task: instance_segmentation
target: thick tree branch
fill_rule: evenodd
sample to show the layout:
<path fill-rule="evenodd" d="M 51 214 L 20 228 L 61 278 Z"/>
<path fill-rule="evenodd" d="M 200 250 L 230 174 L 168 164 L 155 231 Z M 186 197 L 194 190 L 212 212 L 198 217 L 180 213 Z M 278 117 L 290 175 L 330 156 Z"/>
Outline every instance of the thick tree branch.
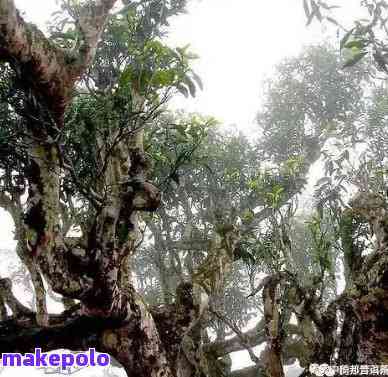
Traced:
<path fill-rule="evenodd" d="M 240 234 L 238 228 L 231 224 L 221 224 L 217 228 L 210 246 L 208 255 L 204 262 L 199 267 L 192 277 L 193 281 L 202 286 L 209 295 L 212 295 L 221 293 L 225 283 L 225 279 L 228 275 L 236 258 L 235 253 L 238 249 L 238 245 L 240 240 Z"/>
<path fill-rule="evenodd" d="M 65 51 L 58 48 L 49 41 L 40 30 L 24 21 L 16 8 L 13 0 L 0 0 L 0 57 L 10 63 L 16 71 L 36 93 L 40 93 L 48 106 L 54 115 L 62 116 L 73 82 L 67 68 L 67 55 Z"/>
<path fill-rule="evenodd" d="M 110 11 L 118 0 L 96 0 L 94 3 L 88 2 L 82 10 L 77 21 L 82 35 L 82 40 L 79 49 L 78 69 L 83 71 L 89 67 L 95 55 L 98 42 L 103 31 L 103 28 Z"/>
<path fill-rule="evenodd" d="M 261 377 L 268 376 L 266 375 L 264 367 L 255 365 L 257 366 L 253 366 L 242 369 L 236 370 L 232 372 L 227 376 L 230 377 Z"/>
<path fill-rule="evenodd" d="M 266 341 L 265 330 L 265 323 L 262 319 L 254 328 L 231 338 L 226 340 L 220 341 L 216 341 L 205 345 L 205 352 L 210 353 L 218 357 L 221 357 L 233 352 L 244 350 L 247 346 L 252 348 L 261 344 Z"/>
<path fill-rule="evenodd" d="M 50 319 L 50 327 L 40 327 L 32 319 L 27 322 L 20 323 L 14 320 L 3 321 L 0 325 L 0 353 L 5 352 L 22 352 L 20 353 L 32 352 L 39 347 L 46 351 L 63 348 L 68 349 L 84 349 L 97 346 L 97 335 L 102 333 L 106 329 L 118 326 L 120 324 L 106 319 L 78 316 L 74 316 L 69 311 L 60 316 L 52 316 Z"/>
<path fill-rule="evenodd" d="M 0 0 L 0 58 L 9 62 L 20 76 L 24 85 L 33 89 L 35 94 L 44 100 L 45 104 L 51 112 L 53 119 L 61 124 L 66 106 L 70 98 L 75 81 L 80 77 L 90 64 L 94 57 L 97 44 L 110 10 L 117 0 L 100 0 L 94 3 L 90 3 L 81 10 L 79 22 L 83 35 L 83 43 L 80 47 L 79 55 L 74 55 L 74 52 L 62 49 L 53 44 L 38 28 L 25 22 L 16 8 L 13 0 Z"/>

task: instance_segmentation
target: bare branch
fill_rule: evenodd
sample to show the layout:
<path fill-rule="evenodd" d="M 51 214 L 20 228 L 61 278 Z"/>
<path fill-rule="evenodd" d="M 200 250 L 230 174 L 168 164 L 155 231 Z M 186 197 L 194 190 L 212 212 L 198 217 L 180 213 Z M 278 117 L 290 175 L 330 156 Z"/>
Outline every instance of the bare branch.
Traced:
<path fill-rule="evenodd" d="M 252 361 L 256 364 L 260 364 L 260 359 L 253 353 L 252 347 L 257 345 L 265 341 L 265 336 L 264 332 L 265 324 L 262 319 L 257 326 L 252 330 L 249 331 L 249 335 L 254 339 L 250 339 L 247 333 L 242 333 L 240 329 L 231 321 L 225 316 L 214 310 L 210 311 L 217 316 L 221 320 L 225 322 L 236 334 L 238 338 L 231 338 L 235 341 L 229 344 L 229 349 L 227 353 L 234 352 L 230 348 L 231 345 L 239 345 L 243 347 L 243 349 L 246 349 Z M 223 345 L 225 353 L 225 341 Z M 260 337 L 259 332 L 262 332 L 261 336 Z M 236 344 L 236 339 L 238 343 Z M 253 342 L 250 341 L 253 340 Z"/>

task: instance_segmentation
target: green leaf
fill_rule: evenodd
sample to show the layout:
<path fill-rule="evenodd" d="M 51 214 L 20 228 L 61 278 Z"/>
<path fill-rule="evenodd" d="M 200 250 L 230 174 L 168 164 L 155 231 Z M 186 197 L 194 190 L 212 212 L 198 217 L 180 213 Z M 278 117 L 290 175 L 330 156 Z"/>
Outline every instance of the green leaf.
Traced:
<path fill-rule="evenodd" d="M 120 80 L 120 85 L 124 85 L 124 86 L 128 84 L 132 81 L 133 73 L 132 67 L 130 66 L 129 66 L 125 68 L 120 77 L 119 82 Z"/>
<path fill-rule="evenodd" d="M 249 189 L 253 190 L 257 190 L 259 187 L 259 181 L 257 180 L 253 180 L 253 179 L 248 181 L 248 185 Z"/>
<path fill-rule="evenodd" d="M 364 48 L 365 46 L 365 41 L 363 40 L 352 40 L 354 41 L 347 42 L 344 46 L 344 48 L 353 49 L 351 48 L 356 48 L 360 50 Z"/>
<path fill-rule="evenodd" d="M 175 75 L 174 71 L 172 69 L 168 69 L 166 70 L 160 70 L 154 74 L 153 79 L 153 81 L 152 79 L 154 85 L 163 87 L 171 85 L 174 81 Z"/>
<path fill-rule="evenodd" d="M 340 43 L 340 50 L 342 50 L 345 46 L 347 42 L 352 34 L 354 30 L 354 28 L 353 28 L 347 32 L 341 40 Z"/>
<path fill-rule="evenodd" d="M 186 132 L 186 128 L 182 125 L 178 124 L 177 126 L 176 124 L 176 129 L 180 134 L 186 138 L 187 137 Z"/>
<path fill-rule="evenodd" d="M 246 209 L 243 213 L 242 217 L 245 222 L 249 222 L 253 221 L 254 217 L 254 212 L 250 209 Z"/>
<path fill-rule="evenodd" d="M 347 60 L 343 66 L 343 68 L 346 68 L 354 66 L 357 63 L 364 57 L 369 53 L 367 52 L 360 51 L 354 55 L 349 59 Z"/>

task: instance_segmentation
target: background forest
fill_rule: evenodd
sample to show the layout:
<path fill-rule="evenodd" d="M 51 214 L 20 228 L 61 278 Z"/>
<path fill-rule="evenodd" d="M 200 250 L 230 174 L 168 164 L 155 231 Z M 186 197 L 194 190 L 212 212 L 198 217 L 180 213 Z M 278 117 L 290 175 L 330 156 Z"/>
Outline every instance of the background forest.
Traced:
<path fill-rule="evenodd" d="M 388 364 L 387 293 L 387 174 L 388 108 L 386 26 L 388 5 L 383 1 L 362 1 L 366 16 L 345 31 L 336 17 L 336 8 L 321 1 L 296 2 L 305 12 L 307 24 L 320 22 L 338 30 L 339 44 L 326 40 L 303 48 L 298 54 L 281 60 L 263 84 L 254 127 L 247 132 L 221 122 L 211 115 L 176 109 L 177 97 L 194 98 L 206 85 L 193 67 L 198 57 L 189 45 L 173 48 L 167 41 L 170 21 L 186 12 L 186 1 L 123 1 L 119 6 L 113 1 L 63 1 L 45 36 L 32 24 L 21 22 L 11 1 L 0 0 L 0 16 L 8 20 L 0 35 L 0 204 L 15 224 L 16 250 L 4 250 L 0 284 L 0 352 L 24 351 L 38 345 L 50 351 L 58 348 L 85 349 L 92 345 L 116 358 L 124 367 L 128 376 L 231 377 L 283 376 L 287 366 L 299 366 L 298 373 L 308 377 L 310 364 Z M 240 350 L 249 356 L 249 364 L 231 356 Z"/>

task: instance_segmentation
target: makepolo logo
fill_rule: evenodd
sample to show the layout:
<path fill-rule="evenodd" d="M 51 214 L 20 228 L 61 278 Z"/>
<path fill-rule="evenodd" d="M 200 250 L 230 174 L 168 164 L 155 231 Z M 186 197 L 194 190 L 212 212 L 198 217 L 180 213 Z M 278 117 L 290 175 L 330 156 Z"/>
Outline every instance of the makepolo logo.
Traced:
<path fill-rule="evenodd" d="M 310 364 L 309 369 L 310 373 L 311 373 L 319 377 L 327 376 L 331 377 L 335 375 L 335 370 L 330 365 L 323 363 L 325 364 Z"/>
<path fill-rule="evenodd" d="M 108 366 L 110 363 L 110 355 L 103 353 L 97 353 L 94 348 L 90 348 L 87 352 L 75 353 L 77 354 L 69 353 L 60 353 L 62 354 L 54 353 L 42 353 L 41 348 L 36 348 L 34 353 L 28 353 L 24 354 L 16 353 L 1 353 L 0 365 L 4 367 L 11 366 L 11 367 L 16 366 L 20 367 L 24 366 L 43 367 L 59 367 L 64 370 L 68 370 L 69 367 L 75 366 L 79 367 L 94 366 Z"/>

